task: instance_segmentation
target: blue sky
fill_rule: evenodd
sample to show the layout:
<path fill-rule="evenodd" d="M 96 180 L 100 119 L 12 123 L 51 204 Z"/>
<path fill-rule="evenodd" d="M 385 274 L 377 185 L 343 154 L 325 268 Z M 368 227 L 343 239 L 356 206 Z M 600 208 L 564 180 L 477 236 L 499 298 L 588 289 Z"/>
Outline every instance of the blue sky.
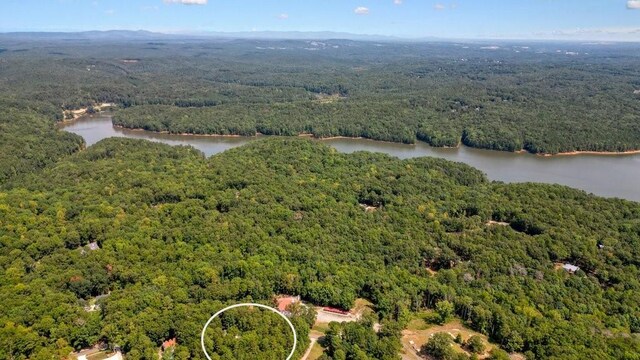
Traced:
<path fill-rule="evenodd" d="M 0 31 L 70 31 L 122 29 L 197 33 L 211 31 L 331 31 L 411 37 L 433 36 L 451 38 L 503 38 L 625 40 L 640 40 L 640 0 L 399 0 L 0 0 Z"/>

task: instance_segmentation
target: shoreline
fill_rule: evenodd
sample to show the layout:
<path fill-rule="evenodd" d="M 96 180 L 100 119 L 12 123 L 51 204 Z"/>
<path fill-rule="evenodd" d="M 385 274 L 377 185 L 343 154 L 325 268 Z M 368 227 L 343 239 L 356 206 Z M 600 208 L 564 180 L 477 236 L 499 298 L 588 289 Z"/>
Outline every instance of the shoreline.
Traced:
<path fill-rule="evenodd" d="M 471 147 L 459 143 L 456 147 L 445 146 L 441 147 L 432 146 L 426 142 L 418 140 L 412 144 L 367 138 L 363 137 L 333 136 L 329 137 L 316 137 L 310 133 L 299 133 L 301 134 L 290 136 L 282 136 L 285 137 L 291 137 L 308 138 L 319 141 L 327 141 L 344 139 L 349 140 L 364 140 L 385 143 L 412 146 L 416 146 L 419 141 L 429 146 L 438 149 L 459 149 L 463 146 L 473 149 L 511 153 L 521 155 L 531 155 L 548 158 L 585 155 L 608 156 L 619 156 L 640 155 L 640 149 L 620 152 L 612 151 L 571 151 L 552 154 L 548 153 L 531 153 L 524 149 L 512 152 Z M 112 124 L 112 127 L 123 130 L 137 132 L 147 132 L 156 134 L 182 136 L 187 136 L 217 138 L 255 138 L 271 136 L 279 136 L 277 135 L 265 135 L 258 132 L 254 135 L 216 134 L 173 133 L 166 131 L 153 131 L 140 128 L 130 128 L 119 125 Z M 104 113 L 97 113 L 95 114 L 84 114 L 74 118 L 57 122 L 57 124 L 63 127 L 79 120 L 89 117 L 99 116 L 112 117 Z"/>
<path fill-rule="evenodd" d="M 90 116 L 102 113 L 104 108 L 112 108 L 116 106 L 115 104 L 111 103 L 102 103 L 93 107 L 96 112 L 92 114 L 87 113 L 89 108 L 83 108 L 75 110 L 63 110 L 63 119 L 60 121 L 55 122 L 60 125 L 68 124 L 84 118 Z M 67 118 L 67 115 L 71 115 L 71 118 Z"/>
<path fill-rule="evenodd" d="M 307 137 L 319 141 L 325 141 L 345 139 L 348 140 L 363 140 L 384 143 L 401 145 L 412 146 L 416 146 L 418 142 L 414 143 L 407 143 L 397 142 L 385 140 L 378 140 L 370 138 L 360 137 L 339 136 L 323 137 L 316 137 L 312 134 L 302 134 L 297 137 Z"/>
<path fill-rule="evenodd" d="M 630 150 L 628 151 L 619 152 L 597 151 L 575 151 L 558 153 L 554 154 L 549 154 L 545 153 L 535 154 L 538 156 L 544 157 L 567 156 L 590 155 L 618 156 L 633 155 L 640 154 L 640 150 Z"/>
<path fill-rule="evenodd" d="M 181 136 L 204 137 L 217 137 L 240 138 L 256 138 L 265 135 L 258 133 L 251 136 L 247 135 L 225 134 L 206 134 L 184 133 L 172 133 L 168 131 L 153 131 L 140 128 L 130 128 L 119 125 L 112 124 L 112 126 L 117 129 L 135 132 L 146 132 L 155 134 L 170 135 Z"/>

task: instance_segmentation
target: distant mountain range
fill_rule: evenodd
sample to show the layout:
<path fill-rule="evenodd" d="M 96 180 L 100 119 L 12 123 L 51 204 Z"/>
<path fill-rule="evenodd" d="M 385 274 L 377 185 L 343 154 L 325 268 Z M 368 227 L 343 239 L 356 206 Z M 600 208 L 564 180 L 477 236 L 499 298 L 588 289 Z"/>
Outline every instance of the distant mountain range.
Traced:
<path fill-rule="evenodd" d="M 102 39 L 107 40 L 138 39 L 143 40 L 163 38 L 169 38 L 174 36 L 165 34 L 141 30 L 137 31 L 119 30 L 111 30 L 109 31 L 96 31 L 74 32 L 12 32 L 0 33 L 0 36 L 4 37 L 8 37 L 16 39 L 53 40 L 80 40 L 84 39 L 91 40 L 98 40 Z"/>
<path fill-rule="evenodd" d="M 66 41 L 81 40 L 124 41 L 180 40 L 227 39 L 285 40 L 342 40 L 388 42 L 427 42 L 431 41 L 446 42 L 484 43 L 511 42 L 568 42 L 603 41 L 609 43 L 617 42 L 611 40 L 582 40 L 570 37 L 553 39 L 464 39 L 429 37 L 412 38 L 370 34 L 357 34 L 341 32 L 321 31 L 314 32 L 296 31 L 261 31 L 239 32 L 198 32 L 166 33 L 154 32 L 143 30 L 134 31 L 130 30 L 109 30 L 107 31 L 60 32 L 0 32 L 0 39 L 6 40 L 41 41 L 61 40 Z M 639 41 L 621 37 L 618 42 L 626 42 L 633 43 Z"/>
<path fill-rule="evenodd" d="M 398 37 L 379 35 L 356 34 L 340 32 L 323 31 L 319 32 L 312 32 L 292 31 L 288 32 L 274 31 L 258 31 L 254 32 L 208 32 L 197 34 L 203 36 L 226 38 L 268 39 L 275 39 L 279 40 L 283 39 L 306 40 L 317 40 L 340 39 L 353 40 L 376 41 L 396 41 L 417 40 Z"/>
<path fill-rule="evenodd" d="M 377 35 L 353 34 L 349 33 L 324 31 L 320 32 L 301 32 L 295 31 L 291 32 L 269 31 L 241 32 L 214 32 L 180 33 L 168 34 L 142 30 L 136 31 L 120 30 L 104 31 L 66 32 L 14 32 L 0 33 L 0 37 L 28 40 L 143 40 L 166 39 L 183 39 L 187 38 L 198 39 L 209 38 L 232 39 L 257 39 L 280 40 L 284 39 L 299 40 L 317 40 L 340 39 L 366 41 L 416 41 L 437 40 L 434 38 L 411 39 L 398 37 Z"/>

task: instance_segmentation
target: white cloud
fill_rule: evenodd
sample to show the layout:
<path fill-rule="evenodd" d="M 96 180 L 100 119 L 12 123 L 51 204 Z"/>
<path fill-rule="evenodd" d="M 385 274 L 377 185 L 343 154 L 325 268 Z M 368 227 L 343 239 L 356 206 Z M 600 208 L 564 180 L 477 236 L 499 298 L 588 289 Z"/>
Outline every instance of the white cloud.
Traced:
<path fill-rule="evenodd" d="M 194 5 L 206 5 L 208 2 L 208 0 L 164 0 L 165 3 L 169 4 L 176 3 L 174 4 Z"/>
<path fill-rule="evenodd" d="M 278 19 L 285 20 L 289 18 L 289 15 L 286 13 L 282 13 L 282 14 L 277 15 Z"/>
<path fill-rule="evenodd" d="M 394 4 L 397 5 L 401 5 L 403 4 L 403 0 L 394 0 Z"/>
<path fill-rule="evenodd" d="M 109 16 L 111 16 L 115 14 L 116 12 L 115 10 L 111 9 L 104 11 L 105 14 Z"/>
<path fill-rule="evenodd" d="M 640 9 L 640 0 L 628 0 L 627 3 L 627 8 L 630 9 Z"/>
<path fill-rule="evenodd" d="M 353 11 L 358 15 L 369 15 L 370 11 L 369 8 L 365 7 L 358 7 Z"/>
<path fill-rule="evenodd" d="M 438 3 L 434 5 L 434 9 L 438 11 L 441 11 L 446 9 L 446 6 L 444 4 Z"/>

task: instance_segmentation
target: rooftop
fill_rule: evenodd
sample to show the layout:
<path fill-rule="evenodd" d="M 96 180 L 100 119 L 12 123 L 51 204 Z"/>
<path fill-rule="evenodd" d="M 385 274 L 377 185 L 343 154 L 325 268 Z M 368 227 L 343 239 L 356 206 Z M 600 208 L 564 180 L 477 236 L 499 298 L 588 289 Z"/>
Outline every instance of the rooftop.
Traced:
<path fill-rule="evenodd" d="M 175 338 L 168 340 L 164 342 L 163 341 L 162 348 L 165 349 L 176 346 L 177 344 L 177 339 Z"/>
<path fill-rule="evenodd" d="M 570 272 L 575 272 L 579 270 L 580 268 L 577 266 L 570 264 L 565 264 L 561 267 L 564 269 Z"/>
<path fill-rule="evenodd" d="M 290 305 L 295 303 L 299 301 L 301 299 L 298 297 L 294 297 L 291 296 L 287 297 L 281 297 L 277 299 L 277 307 L 280 312 L 282 312 L 287 311 L 287 307 Z"/>

